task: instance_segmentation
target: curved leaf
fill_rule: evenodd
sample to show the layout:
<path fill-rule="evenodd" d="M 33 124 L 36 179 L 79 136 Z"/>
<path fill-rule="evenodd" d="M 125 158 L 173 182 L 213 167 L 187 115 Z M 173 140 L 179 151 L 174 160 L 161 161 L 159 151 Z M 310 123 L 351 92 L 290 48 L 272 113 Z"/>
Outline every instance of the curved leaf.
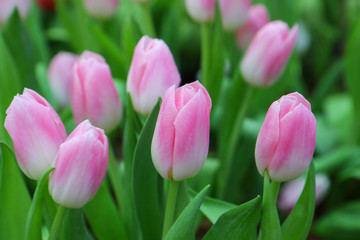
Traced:
<path fill-rule="evenodd" d="M 224 213 L 218 220 L 215 225 L 212 226 L 208 232 L 204 237 L 203 240 L 231 239 L 256 239 L 257 235 L 257 226 L 260 220 L 261 208 L 261 200 L 259 195 L 256 198 L 237 207 Z"/>
<path fill-rule="evenodd" d="M 315 207 L 315 170 L 314 165 L 312 162 L 308 171 L 306 182 L 303 190 L 296 204 L 292 210 L 290 214 L 284 222 L 281 229 L 282 233 L 282 240 L 295 240 L 306 239 L 310 229 L 313 219 Z"/>

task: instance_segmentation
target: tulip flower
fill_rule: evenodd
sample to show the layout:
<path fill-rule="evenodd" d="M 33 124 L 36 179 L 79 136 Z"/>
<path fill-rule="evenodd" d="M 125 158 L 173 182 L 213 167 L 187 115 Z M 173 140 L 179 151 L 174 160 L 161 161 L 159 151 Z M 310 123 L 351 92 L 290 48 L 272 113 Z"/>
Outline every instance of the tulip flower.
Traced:
<path fill-rule="evenodd" d="M 119 0 L 83 0 L 85 8 L 91 16 L 92 16 L 96 18 L 105 19 L 112 17 L 115 13 L 119 4 Z"/>
<path fill-rule="evenodd" d="M 278 208 L 285 212 L 290 213 L 300 196 L 304 187 L 305 183 L 305 178 L 300 178 L 293 181 L 286 183 L 281 189 L 279 194 L 278 203 Z M 316 188 L 315 191 L 315 204 L 318 205 L 325 197 L 327 193 L 330 186 L 330 181 L 328 177 L 324 174 L 316 174 L 315 181 Z"/>
<path fill-rule="evenodd" d="M 73 73 L 72 75 L 73 66 L 78 56 L 69 52 L 60 52 L 54 56 L 50 63 L 48 71 L 48 78 L 52 92 L 56 100 L 60 107 L 65 107 L 71 103 L 71 89 L 72 81 Z"/>
<path fill-rule="evenodd" d="M 282 97 L 271 105 L 266 115 L 265 119 L 258 136 L 255 149 L 255 158 L 257 167 L 260 174 L 263 175 L 265 170 L 267 170 L 270 178 L 276 181 L 287 181 L 298 177 L 306 171 L 312 159 L 315 147 L 316 131 L 316 121 L 315 117 L 311 111 L 310 103 L 300 94 L 296 92 Z"/>
<path fill-rule="evenodd" d="M 159 97 L 162 97 L 167 89 L 172 85 L 179 86 L 181 79 L 171 52 L 165 42 L 159 39 L 152 39 L 146 36 L 141 38 L 136 47 L 134 53 L 127 80 L 127 90 L 130 94 L 134 109 L 138 112 L 144 115 L 149 114 L 156 103 Z"/>
<path fill-rule="evenodd" d="M 16 8 L 18 9 L 19 13 L 22 18 L 25 18 L 29 10 L 30 6 L 30 0 L 1 0 L 0 3 L 0 24 L 1 24 L 5 23 L 7 19 L 12 13 L 15 9 Z"/>
<path fill-rule="evenodd" d="M 219 0 L 220 12 L 221 10 L 222 23 L 225 30 L 232 31 L 236 29 L 245 23 L 249 9 L 251 4 L 251 0 Z"/>
<path fill-rule="evenodd" d="M 116 127 L 121 118 L 122 112 L 122 105 L 115 87 L 109 66 L 106 63 L 103 57 L 95 53 L 85 51 L 76 62 L 73 69 L 72 98 L 72 105 L 75 122 L 78 124 L 88 118 L 92 124 L 105 130 L 105 131 L 109 131 Z"/>
<path fill-rule="evenodd" d="M 262 27 L 267 23 L 269 22 L 269 16 L 267 10 L 265 6 L 261 4 L 257 4 L 250 7 L 245 24 L 239 28 L 238 27 L 237 34 L 237 42 L 238 44 L 241 49 L 246 49 L 257 32 Z"/>
<path fill-rule="evenodd" d="M 70 208 L 80 208 L 93 198 L 102 183 L 107 170 L 108 160 L 108 140 L 103 130 L 92 126 L 88 120 L 86 120 L 77 126 L 77 127 L 60 147 L 54 163 L 55 168 L 49 177 L 49 191 L 55 202 L 63 206 Z"/>
<path fill-rule="evenodd" d="M 185 0 L 185 4 L 187 11 L 192 18 L 197 21 L 202 23 L 211 22 L 213 21 L 214 16 L 215 4 L 215 0 Z"/>
<path fill-rule="evenodd" d="M 178 181 L 186 179 L 195 176 L 201 169 L 207 157 L 209 145 L 209 122 L 211 107 L 211 100 L 209 95 L 205 88 L 197 81 L 190 84 L 187 84 L 177 89 L 173 86 L 168 89 L 165 93 L 158 117 L 153 137 L 151 149 L 152 159 L 156 169 L 163 178 Z"/>
<path fill-rule="evenodd" d="M 7 115 L 5 119 L 5 127 L 9 134 L 13 142 L 16 157 L 19 165 L 24 174 L 30 178 L 38 181 L 44 173 L 51 167 L 56 156 L 59 146 L 66 140 L 67 134 L 65 128 L 60 118 L 48 102 L 35 91 L 25 88 L 22 95 L 15 96 L 9 107 L 6 111 Z"/>
<path fill-rule="evenodd" d="M 267 24 L 257 32 L 248 49 L 241 63 L 241 71 L 246 81 L 250 84 L 256 86 L 263 87 L 272 85 L 275 81 L 282 73 L 287 63 L 289 57 L 297 39 L 298 31 L 297 25 L 290 29 L 288 27 L 283 21 L 274 21 Z"/>

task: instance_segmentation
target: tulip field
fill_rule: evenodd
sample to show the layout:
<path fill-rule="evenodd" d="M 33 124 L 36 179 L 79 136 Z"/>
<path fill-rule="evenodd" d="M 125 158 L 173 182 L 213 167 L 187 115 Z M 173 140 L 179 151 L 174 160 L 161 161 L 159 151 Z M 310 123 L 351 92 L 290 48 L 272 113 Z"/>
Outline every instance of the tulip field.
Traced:
<path fill-rule="evenodd" d="M 356 0 L 339 1 L 319 0 L 12 0 L 0 0 L 0 240 L 187 240 L 191 239 L 218 240 L 357 240 L 360 234 L 360 3 Z"/>

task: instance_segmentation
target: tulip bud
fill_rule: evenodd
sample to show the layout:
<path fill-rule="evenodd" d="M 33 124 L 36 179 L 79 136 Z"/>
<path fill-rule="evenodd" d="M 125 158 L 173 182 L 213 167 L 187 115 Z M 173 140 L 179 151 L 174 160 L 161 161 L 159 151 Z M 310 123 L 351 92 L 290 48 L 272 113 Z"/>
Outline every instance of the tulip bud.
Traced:
<path fill-rule="evenodd" d="M 257 167 L 260 174 L 263 175 L 265 170 L 267 170 L 270 178 L 276 181 L 287 181 L 298 177 L 305 172 L 311 162 L 315 147 L 316 131 L 316 121 L 315 117 L 311 111 L 310 103 L 300 94 L 296 92 L 282 97 L 271 105 L 266 115 L 265 119 L 258 136 L 255 149 L 255 158 Z"/>
<path fill-rule="evenodd" d="M 65 128 L 60 118 L 47 101 L 37 93 L 35 91 L 25 88 L 22 95 L 15 96 L 9 107 L 6 111 L 7 115 L 5 119 L 5 127 L 12 139 L 17 160 L 20 167 L 24 174 L 30 178 L 38 181 L 41 177 L 52 165 L 58 150 L 60 144 L 64 142 L 67 136 Z"/>
<path fill-rule="evenodd" d="M 102 19 L 106 19 L 112 17 L 115 13 L 119 4 L 119 0 L 84 0 L 84 5 L 86 9 L 90 15 L 96 18 Z"/>
<path fill-rule="evenodd" d="M 22 18 L 25 18 L 29 10 L 30 4 L 30 0 L 1 0 L 0 3 L 0 24 L 1 24 L 5 23 L 7 19 L 12 13 L 15 9 L 16 8 L 18 9 L 19 13 Z"/>
<path fill-rule="evenodd" d="M 56 203 L 69 208 L 80 208 L 93 198 L 101 185 L 107 170 L 108 160 L 108 140 L 103 130 L 92 126 L 88 120 L 86 120 L 77 126 L 77 127 L 60 147 L 54 163 L 55 168 L 49 177 L 49 191 Z"/>
<path fill-rule="evenodd" d="M 278 208 L 285 212 L 290 213 L 300 196 L 303 190 L 305 183 L 305 178 L 300 178 L 293 181 L 286 183 L 281 189 L 279 194 L 278 203 Z M 322 174 L 317 174 L 315 180 L 316 187 L 315 192 L 315 204 L 318 205 L 325 197 L 327 193 L 330 186 L 330 180 L 326 175 Z"/>
<path fill-rule="evenodd" d="M 269 18 L 267 10 L 265 6 L 260 4 L 256 5 L 254 5 L 250 7 L 245 24 L 239 28 L 238 27 L 237 34 L 237 42 L 240 48 L 245 49 L 246 49 L 257 32 L 262 27 L 267 23 L 269 22 Z"/>
<path fill-rule="evenodd" d="M 251 0 L 219 0 L 220 12 L 221 10 L 222 23 L 225 30 L 231 31 L 236 29 L 245 23 L 249 9 L 251 4 Z"/>
<path fill-rule="evenodd" d="M 158 117 L 153 137 L 151 149 L 152 159 L 156 169 L 163 178 L 168 179 L 172 179 L 177 181 L 186 179 L 195 176 L 201 169 L 207 157 L 209 145 L 209 123 L 211 107 L 211 100 L 209 95 L 205 88 L 197 81 L 190 84 L 185 85 L 177 89 L 173 86 L 168 89 L 165 93 Z"/>
<path fill-rule="evenodd" d="M 291 52 L 295 45 L 298 33 L 298 28 L 296 24 L 290 31 L 285 22 L 279 21 L 274 21 L 267 24 L 257 32 L 248 49 L 241 63 L 241 71 L 246 81 L 255 86 L 269 86 L 274 83 L 277 78 L 281 75 L 286 65 Z"/>
<path fill-rule="evenodd" d="M 60 107 L 65 107 L 71 103 L 71 91 L 72 79 L 73 75 L 72 73 L 74 64 L 78 56 L 69 52 L 60 52 L 53 57 L 49 66 L 48 73 L 48 78 L 52 92 L 54 96 L 56 101 Z"/>
<path fill-rule="evenodd" d="M 206 23 L 207 22 L 212 22 L 214 17 L 215 1 L 216 0 L 185 0 L 185 4 L 187 11 L 192 18 L 197 21 Z"/>
<path fill-rule="evenodd" d="M 122 113 L 122 105 L 115 87 L 109 66 L 105 62 L 104 58 L 97 54 L 87 51 L 85 51 L 78 59 L 75 64 L 73 69 L 72 100 L 73 115 L 76 123 L 78 124 L 87 118 L 96 126 L 102 128 L 106 131 L 112 130 L 120 121 Z"/>
<path fill-rule="evenodd" d="M 157 39 L 152 39 L 146 36 L 141 38 L 136 47 L 134 53 L 127 80 L 127 90 L 130 94 L 134 109 L 138 112 L 145 115 L 149 114 L 155 105 L 159 97 L 162 97 L 166 90 L 172 85 L 179 86 L 181 78 L 170 50 L 164 41 Z"/>

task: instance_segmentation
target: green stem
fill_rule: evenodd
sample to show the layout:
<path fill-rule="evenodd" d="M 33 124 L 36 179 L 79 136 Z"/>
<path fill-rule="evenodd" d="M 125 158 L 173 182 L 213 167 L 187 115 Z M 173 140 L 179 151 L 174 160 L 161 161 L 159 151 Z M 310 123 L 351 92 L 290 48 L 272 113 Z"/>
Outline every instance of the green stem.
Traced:
<path fill-rule="evenodd" d="M 174 221 L 175 210 L 176 208 L 176 203 L 177 195 L 179 187 L 179 182 L 173 180 L 169 180 L 169 188 L 166 205 L 165 217 L 163 229 L 163 235 L 162 233 L 163 240 L 171 227 Z"/>
<path fill-rule="evenodd" d="M 240 109 L 237 115 L 233 129 L 232 134 L 231 132 L 228 148 L 222 170 L 219 175 L 219 198 L 223 198 L 225 194 L 227 184 L 231 170 L 232 164 L 236 150 L 237 145 L 241 135 L 244 120 L 246 116 L 247 112 L 255 92 L 255 88 L 249 85 Z"/>
<path fill-rule="evenodd" d="M 140 23 L 144 25 L 144 33 L 150 37 L 154 38 L 155 36 L 156 38 L 156 34 L 150 9 L 149 4 L 140 4 L 142 16 L 143 16 L 143 21 Z"/>
<path fill-rule="evenodd" d="M 109 151 L 109 168 L 108 166 L 110 180 L 115 194 L 116 201 L 119 207 L 120 205 L 121 207 L 121 201 L 122 197 L 121 190 L 121 178 L 119 174 L 119 167 L 115 159 L 115 156 L 112 148 L 110 146 Z"/>
<path fill-rule="evenodd" d="M 277 196 L 279 191 L 280 183 L 273 181 L 270 184 L 270 179 L 268 174 L 265 169 L 264 178 L 264 183 L 263 198 L 262 207 L 261 230 L 261 239 L 268 240 L 281 240 L 281 233 L 280 222 L 277 210 L 276 205 Z"/>
<path fill-rule="evenodd" d="M 57 211 L 55 218 L 50 231 L 49 238 L 48 240 L 54 240 L 58 239 L 58 237 L 64 217 L 67 211 L 67 208 L 63 206 L 59 205 Z"/>
<path fill-rule="evenodd" d="M 207 91 L 211 92 L 211 89 L 208 89 L 209 88 L 209 84 L 210 80 L 209 78 L 210 72 L 209 74 L 211 60 L 210 59 L 210 25 L 205 23 L 201 25 L 201 79 L 203 86 L 209 90 Z"/>

